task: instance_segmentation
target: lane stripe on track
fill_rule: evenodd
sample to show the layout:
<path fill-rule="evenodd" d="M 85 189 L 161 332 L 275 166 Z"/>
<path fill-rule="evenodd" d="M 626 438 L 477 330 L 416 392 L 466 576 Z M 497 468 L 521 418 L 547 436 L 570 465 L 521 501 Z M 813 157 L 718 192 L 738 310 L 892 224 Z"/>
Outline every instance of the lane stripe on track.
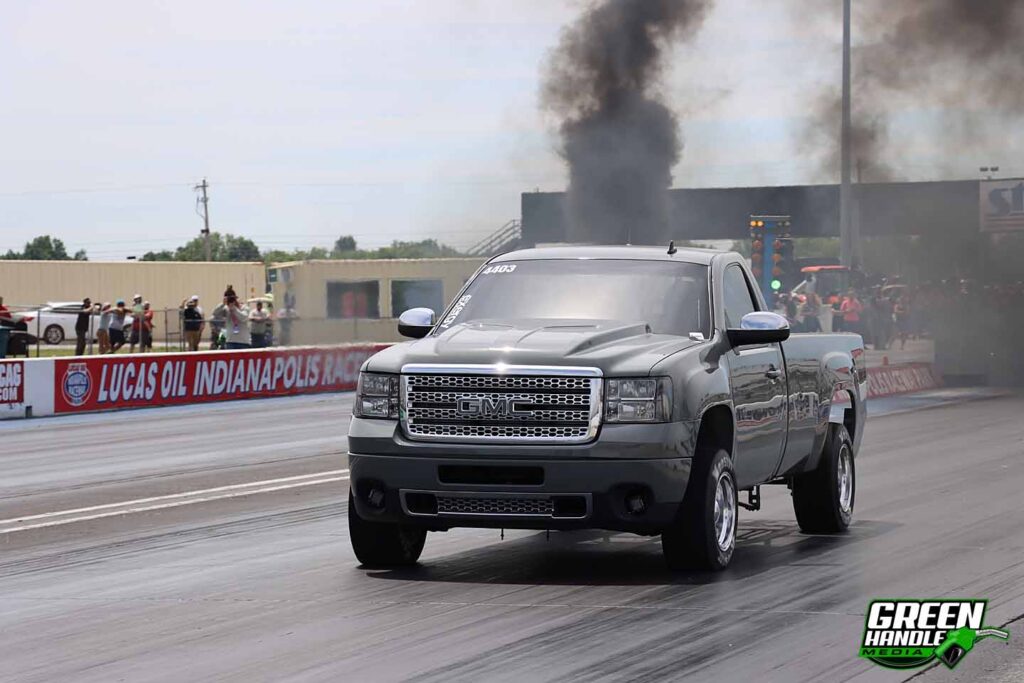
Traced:
<path fill-rule="evenodd" d="M 0 535 L 16 532 L 62 525 L 114 516 L 157 510 L 301 487 L 348 480 L 349 469 L 340 469 L 287 477 L 223 486 L 72 509 L 0 520 Z"/>

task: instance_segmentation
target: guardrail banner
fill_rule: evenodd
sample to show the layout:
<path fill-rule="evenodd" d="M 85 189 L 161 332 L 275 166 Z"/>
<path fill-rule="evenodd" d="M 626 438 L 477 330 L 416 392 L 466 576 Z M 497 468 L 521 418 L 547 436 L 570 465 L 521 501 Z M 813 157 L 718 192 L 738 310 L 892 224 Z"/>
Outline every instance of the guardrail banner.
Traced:
<path fill-rule="evenodd" d="M 308 393 L 353 390 L 356 385 L 360 365 L 385 345 L 361 345 L 348 347 L 275 349 L 120 356 L 116 355 L 55 359 L 54 384 L 54 412 L 59 414 L 147 406 L 157 406 L 290 395 Z"/>
<path fill-rule="evenodd" d="M 24 403 L 24 361 L 10 360 L 0 361 L 0 405 L 12 405 Z"/>
<path fill-rule="evenodd" d="M 881 366 L 868 368 L 868 379 L 869 397 L 879 397 L 935 389 L 942 385 L 941 377 L 935 371 L 931 364 L 921 363 L 904 364 Z"/>

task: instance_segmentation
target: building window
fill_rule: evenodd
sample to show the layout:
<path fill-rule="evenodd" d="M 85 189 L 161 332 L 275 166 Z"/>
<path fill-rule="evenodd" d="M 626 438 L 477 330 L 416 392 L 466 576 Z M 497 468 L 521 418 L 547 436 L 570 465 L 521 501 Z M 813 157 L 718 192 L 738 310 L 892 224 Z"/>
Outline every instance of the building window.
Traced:
<path fill-rule="evenodd" d="M 398 318 L 402 312 L 411 308 L 420 307 L 430 308 L 436 313 L 440 313 L 444 306 L 443 282 L 439 280 L 392 280 L 391 285 L 391 304 L 392 318 Z"/>
<path fill-rule="evenodd" d="M 327 282 L 327 317 L 331 319 L 347 319 L 362 318 L 376 319 L 380 317 L 379 296 L 379 282 L 375 280 L 358 282 Z"/>

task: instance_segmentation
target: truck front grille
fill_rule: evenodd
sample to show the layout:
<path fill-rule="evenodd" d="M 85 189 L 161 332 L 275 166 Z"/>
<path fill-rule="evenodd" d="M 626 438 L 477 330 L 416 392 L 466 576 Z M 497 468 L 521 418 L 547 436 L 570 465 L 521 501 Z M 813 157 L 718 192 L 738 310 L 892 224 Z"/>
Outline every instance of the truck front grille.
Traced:
<path fill-rule="evenodd" d="M 426 491 L 400 490 L 399 495 L 405 513 L 414 516 L 442 517 L 451 516 L 486 518 L 514 517 L 519 518 L 584 519 L 590 516 L 592 507 L 591 493 L 554 494 L 456 491 Z"/>
<path fill-rule="evenodd" d="M 601 413 L 601 372 L 595 368 L 492 366 L 444 366 L 416 365 L 403 367 L 402 398 L 402 422 L 407 437 L 415 440 L 481 442 L 575 443 L 587 441 L 595 437 Z"/>
<path fill-rule="evenodd" d="M 553 504 L 550 498 L 499 497 L 481 497 L 447 496 L 440 493 L 437 497 L 437 506 L 438 514 L 497 515 L 551 516 L 553 511 Z"/>

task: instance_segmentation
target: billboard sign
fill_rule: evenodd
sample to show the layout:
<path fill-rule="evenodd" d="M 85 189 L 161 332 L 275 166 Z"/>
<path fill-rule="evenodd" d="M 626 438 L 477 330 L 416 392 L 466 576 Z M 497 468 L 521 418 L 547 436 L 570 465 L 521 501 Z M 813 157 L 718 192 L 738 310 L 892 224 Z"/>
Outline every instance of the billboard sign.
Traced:
<path fill-rule="evenodd" d="M 345 347 L 243 350 L 186 354 L 147 354 L 124 356 L 111 355 L 54 360 L 54 412 L 58 414 L 137 407 L 173 405 L 321 392 L 354 390 L 362 362 L 385 346 L 379 344 Z"/>
<path fill-rule="evenodd" d="M 1018 179 L 983 181 L 979 183 L 980 232 L 1001 232 L 1024 231 L 1024 180 Z"/>
<path fill-rule="evenodd" d="M 24 403 L 24 361 L 9 361 L 0 361 L 0 405 L 9 406 Z"/>

